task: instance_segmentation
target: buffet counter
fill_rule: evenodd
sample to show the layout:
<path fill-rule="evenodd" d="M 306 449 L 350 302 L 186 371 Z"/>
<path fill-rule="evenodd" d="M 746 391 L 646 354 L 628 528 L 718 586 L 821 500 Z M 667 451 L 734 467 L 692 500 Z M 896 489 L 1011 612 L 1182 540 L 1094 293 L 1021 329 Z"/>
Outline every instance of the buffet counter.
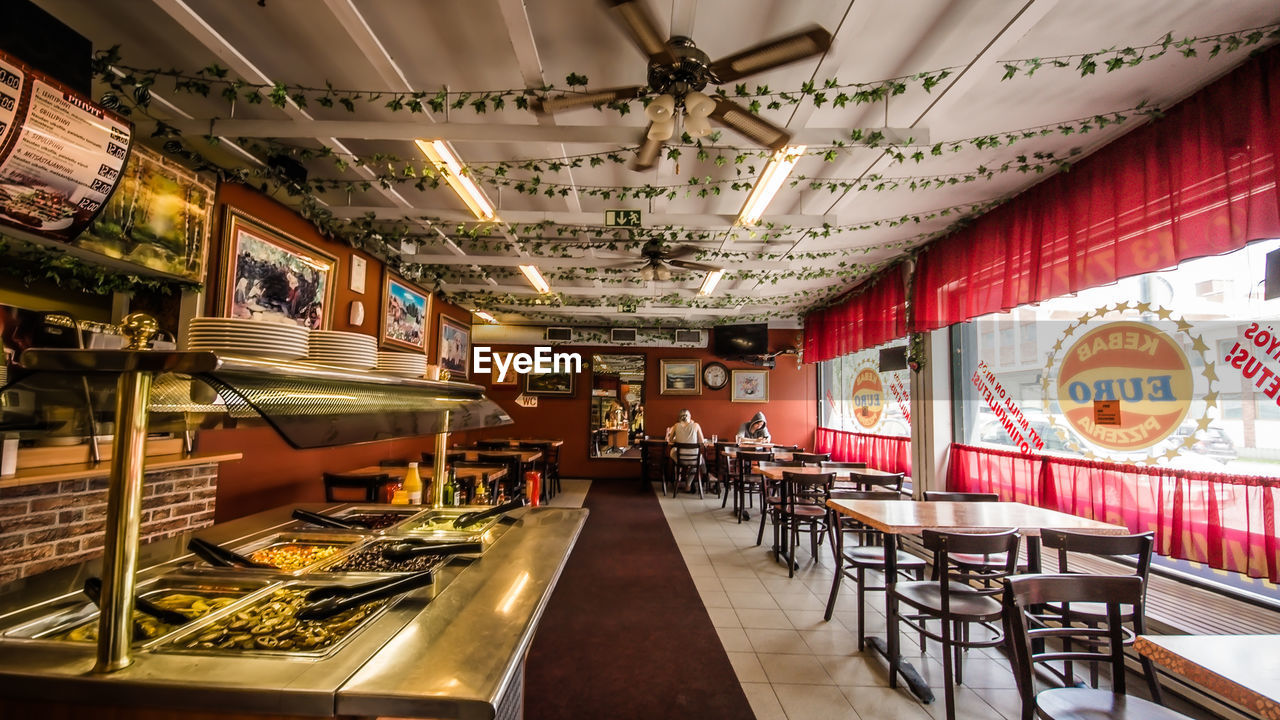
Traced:
<path fill-rule="evenodd" d="M 61 639 L 76 620 L 85 626 L 84 582 L 99 571 L 98 560 L 17 581 L 0 588 L 0 717 L 25 716 L 37 710 L 46 718 L 79 715 L 78 709 L 119 708 L 129 717 L 325 717 L 490 718 L 520 710 L 524 659 L 545 606 L 588 514 L 585 509 L 521 508 L 483 532 L 484 552 L 473 556 L 457 556 L 437 569 L 435 583 L 382 605 L 363 608 L 343 627 L 347 634 L 320 638 L 260 631 L 245 624 L 257 611 L 307 587 L 365 582 L 388 573 L 334 571 L 364 543 L 422 537 L 421 529 L 404 524 L 382 530 L 340 531 L 310 528 L 290 518 L 294 507 L 340 515 L 357 509 L 339 505 L 310 504 L 278 508 L 197 532 L 201 538 L 233 548 L 265 547 L 284 538 L 330 542 L 341 550 L 295 571 L 218 568 L 205 565 L 186 550 L 188 534 L 142 547 L 138 593 L 161 598 L 166 587 L 190 604 L 191 593 L 205 593 L 200 606 L 217 592 L 228 592 L 224 604 L 173 631 L 162 629 L 135 642 L 135 662 L 127 668 L 108 675 L 93 674 L 95 644 Z"/>

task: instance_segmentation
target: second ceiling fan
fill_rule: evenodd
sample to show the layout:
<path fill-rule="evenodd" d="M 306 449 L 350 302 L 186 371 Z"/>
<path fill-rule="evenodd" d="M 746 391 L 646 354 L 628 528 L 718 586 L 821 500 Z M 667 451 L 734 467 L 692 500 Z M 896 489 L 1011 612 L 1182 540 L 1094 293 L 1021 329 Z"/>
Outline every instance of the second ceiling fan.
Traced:
<path fill-rule="evenodd" d="M 647 84 L 564 95 L 542 99 L 531 104 L 536 112 L 551 113 L 585 105 L 601 105 L 648 95 L 654 95 L 645 111 L 650 123 L 632 168 L 639 170 L 651 168 L 656 162 L 663 142 L 674 135 L 676 117 L 683 110 L 685 131 L 696 138 L 711 134 L 710 120 L 714 120 L 775 151 L 789 144 L 792 134 L 753 114 L 734 101 L 701 92 L 708 86 L 732 82 L 754 74 L 823 53 L 831 46 L 832 36 L 823 28 L 816 26 L 762 43 L 714 62 L 687 37 L 675 36 L 663 41 L 653 16 L 642 0 L 603 0 L 635 45 L 649 57 Z"/>

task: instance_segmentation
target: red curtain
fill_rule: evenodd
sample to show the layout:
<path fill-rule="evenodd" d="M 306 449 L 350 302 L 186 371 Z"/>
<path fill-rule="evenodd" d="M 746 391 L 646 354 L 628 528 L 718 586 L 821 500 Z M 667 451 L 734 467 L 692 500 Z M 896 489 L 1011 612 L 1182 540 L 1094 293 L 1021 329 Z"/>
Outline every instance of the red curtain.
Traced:
<path fill-rule="evenodd" d="M 901 266 L 894 266 L 872 281 L 864 291 L 834 306 L 809 313 L 804 319 L 804 360 L 811 363 L 828 360 L 881 344 L 906 335 L 906 297 Z"/>
<path fill-rule="evenodd" d="M 947 487 L 956 491 L 997 492 L 1002 500 L 1019 501 L 1128 527 L 1133 532 L 1154 532 L 1157 553 L 1280 582 L 1280 536 L 1277 532 L 1277 500 L 1280 495 L 1280 479 L 1233 475 L 1033 455 L 953 444 Z"/>
<path fill-rule="evenodd" d="M 911 471 L 911 446 L 909 437 L 857 433 L 820 427 L 817 431 L 816 453 L 830 453 L 832 461 L 849 462 L 866 462 L 869 467 L 890 472 L 901 472 L 910 477 Z"/>
<path fill-rule="evenodd" d="M 1254 240 L 1280 237 L 1280 169 L 1275 162 L 1280 145 L 1280 49 L 1272 49 L 1170 110 L 1167 116 L 1122 138 L 1062 174 L 1049 179 L 977 220 L 974 224 L 929 246 L 919 257 L 913 295 L 914 313 L 912 331 L 929 330 L 1176 265 L 1182 260 L 1233 251 Z"/>

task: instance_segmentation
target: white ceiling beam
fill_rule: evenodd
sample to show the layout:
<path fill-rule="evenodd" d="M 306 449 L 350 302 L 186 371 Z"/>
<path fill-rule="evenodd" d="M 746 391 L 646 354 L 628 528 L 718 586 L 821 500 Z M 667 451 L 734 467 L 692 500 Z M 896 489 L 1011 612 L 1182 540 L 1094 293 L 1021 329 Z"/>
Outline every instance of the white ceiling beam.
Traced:
<path fill-rule="evenodd" d="M 473 292 L 496 293 L 518 297 L 535 298 L 541 296 L 530 287 L 518 288 L 513 286 L 496 289 L 490 286 L 471 283 L 461 284 L 448 284 L 448 290 L 456 292 Z M 585 298 L 598 298 L 611 297 L 626 293 L 629 288 L 615 287 L 598 288 L 594 287 L 571 287 L 553 286 L 552 292 L 566 296 Z M 698 287 L 671 287 L 659 288 L 655 293 L 660 296 L 676 294 L 682 297 L 691 298 L 697 297 Z M 794 303 L 779 304 L 775 303 L 758 303 L 744 306 L 748 308 L 768 308 L 793 307 Z M 629 296 L 643 304 L 656 298 L 633 294 Z M 529 307 L 553 307 L 549 305 Z M 715 295 L 708 300 L 716 300 Z"/>
<path fill-rule="evenodd" d="M 521 256 L 418 254 L 401 256 L 405 262 L 427 265 L 461 266 L 470 265 L 497 267 L 514 267 L 531 263 L 542 269 L 583 267 L 600 261 L 612 264 L 630 262 L 641 263 L 641 258 L 635 254 L 618 254 L 601 251 L 594 257 L 577 257 L 563 258 L 559 257 Z M 721 260 L 706 260 L 705 264 L 725 267 L 730 272 L 737 270 L 770 271 L 788 270 L 795 266 L 795 261 L 736 260 L 728 262 Z"/>
<path fill-rule="evenodd" d="M 499 304 L 493 308 L 500 312 L 518 314 L 537 312 L 565 316 L 597 316 L 624 319 L 651 317 L 683 317 L 687 318 L 700 316 L 719 317 L 742 314 L 735 308 L 639 308 L 633 313 L 618 312 L 615 308 L 604 306 L 597 307 L 583 306 L 522 306 Z"/>
<path fill-rule="evenodd" d="M 372 140 L 411 140 L 426 137 L 454 142 L 516 143 L 529 142 L 635 146 L 644 127 L 613 124 L 581 126 L 557 126 L 506 124 L 494 122 L 476 123 L 441 123 L 425 126 L 422 122 L 345 120 L 326 121 L 301 118 L 294 120 L 267 120 L 208 118 L 175 120 L 168 124 L 185 134 L 202 136 L 208 134 L 237 138 L 298 138 L 329 137 Z M 849 128 L 804 128 L 795 130 L 793 142 L 810 145 L 824 145 L 848 135 Z M 909 138 L 918 143 L 929 143 L 928 130 L 904 128 L 878 128 L 890 142 L 903 142 Z M 725 143 L 730 146 L 744 146 L 750 143 L 732 136 Z"/>
<path fill-rule="evenodd" d="M 433 208 L 413 208 L 374 206 L 337 206 L 332 208 L 334 216 L 340 218 L 358 218 L 370 215 L 381 220 L 394 220 L 426 216 L 445 222 L 476 223 L 474 214 L 464 211 Z M 644 218 L 646 226 L 637 230 L 657 229 L 667 226 L 721 230 L 737 221 L 737 214 L 676 213 L 668 214 L 646 214 Z M 510 224 L 529 224 L 548 222 L 571 225 L 603 225 L 604 215 L 600 212 L 562 211 L 529 211 L 507 210 L 500 213 L 502 220 Z M 795 215 L 769 215 L 768 221 L 776 225 L 797 228 L 820 227 L 824 224 L 839 224 L 836 215 Z"/>

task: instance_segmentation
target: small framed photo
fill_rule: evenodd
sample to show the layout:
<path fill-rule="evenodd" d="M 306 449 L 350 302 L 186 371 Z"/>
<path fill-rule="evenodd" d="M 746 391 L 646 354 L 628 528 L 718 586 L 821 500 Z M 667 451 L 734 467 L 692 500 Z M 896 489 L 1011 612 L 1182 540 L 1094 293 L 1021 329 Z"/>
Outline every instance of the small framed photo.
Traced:
<path fill-rule="evenodd" d="M 558 397 L 574 397 L 574 391 L 575 377 L 573 373 L 567 372 L 535 373 L 530 372 L 524 376 L 524 392 L 531 395 Z"/>
<path fill-rule="evenodd" d="M 701 361 L 697 359 L 661 359 L 660 364 L 660 383 L 659 394 L 664 395 L 701 395 Z"/>
<path fill-rule="evenodd" d="M 491 367 L 491 374 L 490 385 L 498 387 L 507 386 L 514 386 L 518 384 L 518 377 L 519 375 L 511 365 L 511 356 L 515 353 L 507 352 L 494 352 Z M 497 360 L 501 356 L 507 369 L 506 375 L 500 378 L 500 372 Z"/>
<path fill-rule="evenodd" d="M 242 213 L 228 209 L 224 226 L 225 241 L 223 245 L 219 308 L 221 316 L 297 325 L 312 329 L 330 328 L 336 275 L 336 259 Z"/>
<path fill-rule="evenodd" d="M 732 371 L 731 392 L 731 402 L 769 402 L 769 370 L 752 370 L 736 369 Z"/>
<path fill-rule="evenodd" d="M 418 289 L 390 270 L 385 270 L 384 275 L 380 331 L 381 346 L 392 347 L 426 352 L 427 320 L 430 314 L 431 296 Z"/>
<path fill-rule="evenodd" d="M 439 326 L 438 356 L 437 361 L 442 368 L 449 371 L 451 379 L 464 380 L 468 375 L 470 348 L 470 328 L 441 314 Z"/>

